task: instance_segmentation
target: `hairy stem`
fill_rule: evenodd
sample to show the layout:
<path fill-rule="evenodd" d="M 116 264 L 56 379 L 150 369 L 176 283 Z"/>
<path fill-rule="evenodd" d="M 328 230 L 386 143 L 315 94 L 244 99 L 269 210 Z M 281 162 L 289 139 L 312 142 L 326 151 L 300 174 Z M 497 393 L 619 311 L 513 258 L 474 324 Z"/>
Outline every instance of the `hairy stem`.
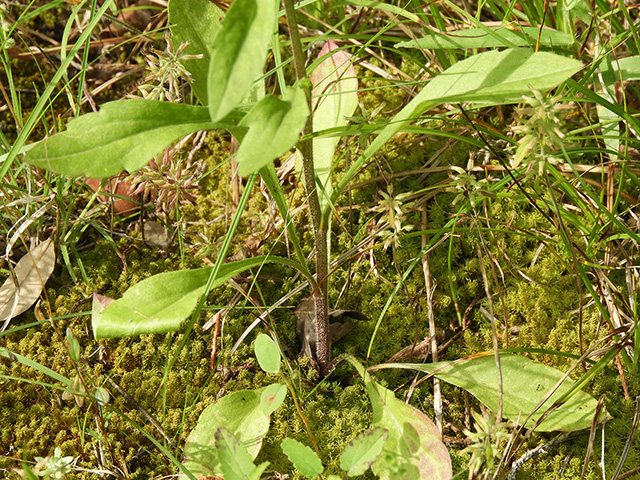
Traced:
<path fill-rule="evenodd" d="M 327 233 L 327 222 L 323 222 L 323 218 L 318 193 L 315 176 L 312 139 L 308 137 L 313 130 L 312 113 L 308 118 L 303 134 L 306 138 L 300 141 L 299 147 L 303 158 L 302 165 L 308 204 L 314 237 L 316 264 L 316 277 L 317 285 L 313 292 L 313 296 L 315 308 L 315 327 L 316 341 L 314 355 L 322 373 L 326 375 L 331 358 L 330 354 L 331 342 L 329 333 L 327 283 L 329 261 L 328 256 Z M 285 9 L 294 59 L 297 80 L 304 89 L 310 113 L 312 112 L 311 93 L 311 84 L 306 75 L 305 60 L 295 15 L 294 0 L 284 0 Z"/>

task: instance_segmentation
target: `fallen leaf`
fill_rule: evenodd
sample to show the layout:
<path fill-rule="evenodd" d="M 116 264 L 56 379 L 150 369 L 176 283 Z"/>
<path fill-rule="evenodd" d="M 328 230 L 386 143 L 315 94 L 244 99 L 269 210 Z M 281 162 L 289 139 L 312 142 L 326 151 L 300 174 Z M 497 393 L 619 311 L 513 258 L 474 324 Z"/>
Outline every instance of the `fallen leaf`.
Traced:
<path fill-rule="evenodd" d="M 42 291 L 46 282 L 54 270 L 55 264 L 55 247 L 51 239 L 42 242 L 22 257 L 14 268 L 15 278 L 9 276 L 0 289 L 0 322 L 4 322 L 2 332 L 6 329 L 11 319 L 27 310 L 36 302 Z"/>

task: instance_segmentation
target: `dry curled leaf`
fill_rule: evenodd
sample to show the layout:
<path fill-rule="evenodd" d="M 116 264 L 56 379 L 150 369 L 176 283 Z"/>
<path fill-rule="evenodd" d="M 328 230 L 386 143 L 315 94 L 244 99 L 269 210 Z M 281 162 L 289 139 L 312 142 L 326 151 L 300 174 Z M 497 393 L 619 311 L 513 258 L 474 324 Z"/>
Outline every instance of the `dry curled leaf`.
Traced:
<path fill-rule="evenodd" d="M 36 301 L 40 295 L 46 282 L 54 270 L 55 264 L 55 247 L 51 239 L 42 242 L 23 256 L 16 265 L 14 269 L 15 277 L 9 276 L 0 289 L 0 322 L 3 322 L 2 331 L 6 329 L 11 319 L 29 309 Z"/>

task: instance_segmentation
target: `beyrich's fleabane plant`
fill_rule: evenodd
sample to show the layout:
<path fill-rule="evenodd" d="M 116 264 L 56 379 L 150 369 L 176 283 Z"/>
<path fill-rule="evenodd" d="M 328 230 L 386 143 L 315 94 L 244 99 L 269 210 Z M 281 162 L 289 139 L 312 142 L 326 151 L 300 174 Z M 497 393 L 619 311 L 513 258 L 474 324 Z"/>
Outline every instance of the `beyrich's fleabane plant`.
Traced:
<path fill-rule="evenodd" d="M 540 92 L 534 88 L 530 88 L 534 96 L 522 96 L 523 100 L 526 106 L 516 109 L 516 113 L 521 123 L 510 128 L 515 135 L 523 135 L 518 141 L 518 146 L 515 154 L 511 160 L 511 167 L 515 169 L 524 161 L 528 161 L 527 176 L 534 174 L 542 175 L 546 164 L 549 163 L 553 165 L 564 163 L 564 159 L 555 155 L 564 143 L 565 135 L 562 129 L 565 125 L 564 112 L 570 108 L 570 104 L 562 104 L 560 96 L 546 97 Z"/>

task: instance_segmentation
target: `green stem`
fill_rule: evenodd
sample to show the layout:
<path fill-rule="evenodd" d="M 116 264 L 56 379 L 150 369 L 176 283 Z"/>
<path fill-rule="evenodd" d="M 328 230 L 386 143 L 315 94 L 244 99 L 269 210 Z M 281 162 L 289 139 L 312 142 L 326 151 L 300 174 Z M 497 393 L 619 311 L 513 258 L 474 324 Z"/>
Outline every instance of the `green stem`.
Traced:
<path fill-rule="evenodd" d="M 304 132 L 306 139 L 301 140 L 299 148 L 303 158 L 302 165 L 308 204 L 314 236 L 314 241 L 316 253 L 316 277 L 317 285 L 313 292 L 315 307 L 315 323 L 314 328 L 316 336 L 314 355 L 322 373 L 326 374 L 331 359 L 330 354 L 331 341 L 329 336 L 327 282 L 329 261 L 328 256 L 327 233 L 327 222 L 323 222 L 322 214 L 316 182 L 313 155 L 313 146 L 312 141 L 308 136 L 313 130 L 313 114 L 308 117 Z M 310 113 L 312 112 L 311 91 L 311 84 L 306 75 L 305 58 L 299 34 L 294 4 L 294 0 L 284 0 L 285 10 L 292 48 L 297 80 L 304 89 Z"/>

